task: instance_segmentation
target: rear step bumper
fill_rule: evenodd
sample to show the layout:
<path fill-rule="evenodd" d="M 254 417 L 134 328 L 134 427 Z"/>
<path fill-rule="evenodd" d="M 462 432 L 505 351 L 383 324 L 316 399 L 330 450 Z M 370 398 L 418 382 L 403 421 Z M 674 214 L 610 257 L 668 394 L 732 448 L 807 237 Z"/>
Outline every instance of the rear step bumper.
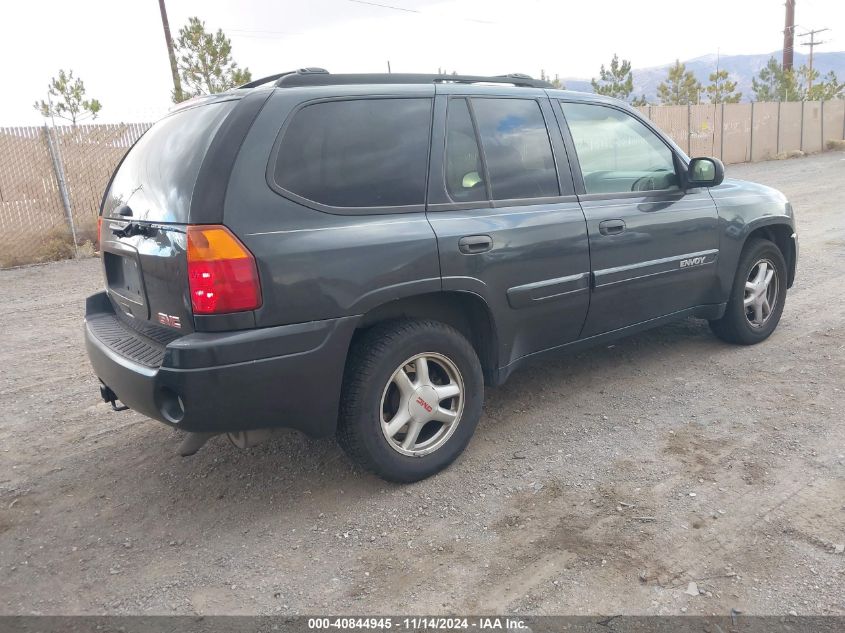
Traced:
<path fill-rule="evenodd" d="M 108 334 L 121 324 L 105 292 L 88 297 L 86 305 L 85 338 L 89 358 L 97 376 L 125 405 L 145 415 L 186 431 L 219 433 L 273 427 L 293 427 L 313 436 L 331 435 L 335 430 L 345 358 L 358 316 L 235 332 L 192 333 L 160 346 L 161 362 L 160 366 L 149 366 L 124 353 L 127 348 L 124 340 L 117 350 Z M 140 344 L 155 347 L 154 343 L 137 334 Z"/>

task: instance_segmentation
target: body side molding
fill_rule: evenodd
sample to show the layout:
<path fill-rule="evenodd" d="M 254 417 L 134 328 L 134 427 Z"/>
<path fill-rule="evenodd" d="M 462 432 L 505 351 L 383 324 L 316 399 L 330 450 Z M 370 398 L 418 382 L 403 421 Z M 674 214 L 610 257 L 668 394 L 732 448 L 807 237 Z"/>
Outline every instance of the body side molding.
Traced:
<path fill-rule="evenodd" d="M 589 272 L 583 272 L 578 274 L 526 284 L 507 289 L 508 304 L 515 309 L 523 308 L 543 302 L 554 300 L 561 297 L 575 293 L 587 291 L 589 287 Z"/>
<path fill-rule="evenodd" d="M 598 270 L 593 273 L 595 289 L 656 275 L 692 270 L 703 265 L 712 265 L 717 261 L 719 252 L 718 248 L 642 262 L 630 265 Z"/>

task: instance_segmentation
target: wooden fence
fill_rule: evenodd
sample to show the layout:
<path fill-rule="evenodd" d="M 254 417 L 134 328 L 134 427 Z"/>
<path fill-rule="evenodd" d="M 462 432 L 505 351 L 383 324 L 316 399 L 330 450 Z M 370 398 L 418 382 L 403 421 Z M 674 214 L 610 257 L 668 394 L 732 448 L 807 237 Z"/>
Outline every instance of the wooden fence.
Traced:
<path fill-rule="evenodd" d="M 645 106 L 638 109 L 671 137 L 689 156 L 715 156 L 727 164 L 768 160 L 782 154 L 798 151 L 812 153 L 823 151 L 828 141 L 845 139 L 845 100 L 785 102 L 763 102 L 728 104 L 706 104 L 686 106 Z"/>

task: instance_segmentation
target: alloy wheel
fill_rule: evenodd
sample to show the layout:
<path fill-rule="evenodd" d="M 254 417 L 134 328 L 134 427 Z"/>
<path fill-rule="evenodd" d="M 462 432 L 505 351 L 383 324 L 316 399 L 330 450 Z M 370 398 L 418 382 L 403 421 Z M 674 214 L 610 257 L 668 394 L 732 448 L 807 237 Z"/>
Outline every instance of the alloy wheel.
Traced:
<path fill-rule="evenodd" d="M 779 289 L 779 282 L 776 269 L 773 263 L 767 259 L 762 259 L 752 266 L 745 284 L 744 298 L 743 302 L 746 318 L 751 326 L 755 328 L 762 328 L 770 318 L 777 301 Z"/>
<path fill-rule="evenodd" d="M 448 358 L 438 353 L 427 352 L 410 357 L 394 371 L 383 391 L 380 410 L 382 431 L 390 446 L 399 453 L 410 456 L 421 456 L 434 452 L 449 440 L 460 422 L 464 404 L 464 380 L 456 365 Z"/>

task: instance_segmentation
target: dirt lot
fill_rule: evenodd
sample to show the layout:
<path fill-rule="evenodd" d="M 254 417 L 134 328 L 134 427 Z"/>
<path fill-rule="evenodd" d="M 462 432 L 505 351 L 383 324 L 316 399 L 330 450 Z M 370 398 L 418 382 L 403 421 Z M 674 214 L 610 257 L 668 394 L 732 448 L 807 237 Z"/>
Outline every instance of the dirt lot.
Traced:
<path fill-rule="evenodd" d="M 355 469 L 332 440 L 316 441 L 285 431 L 268 443 L 243 452 L 217 437 L 192 459 L 175 456 L 178 434 L 133 412 L 115 413 L 101 402 L 80 340 L 84 297 L 101 287 L 98 259 L 0 271 L 0 613 L 433 613 L 711 614 L 739 610 L 747 614 L 845 614 L 845 329 L 845 215 L 842 200 L 845 153 L 832 153 L 811 158 L 729 167 L 729 175 L 761 181 L 786 191 L 797 209 L 802 248 L 798 281 L 791 291 L 781 325 L 769 342 L 752 348 L 731 347 L 716 340 L 701 320 L 680 323 L 520 372 L 504 387 L 490 392 L 482 422 L 466 454 L 444 474 L 412 486 L 391 485 Z M 696 582 L 701 595 L 687 594 L 690 582 Z"/>

